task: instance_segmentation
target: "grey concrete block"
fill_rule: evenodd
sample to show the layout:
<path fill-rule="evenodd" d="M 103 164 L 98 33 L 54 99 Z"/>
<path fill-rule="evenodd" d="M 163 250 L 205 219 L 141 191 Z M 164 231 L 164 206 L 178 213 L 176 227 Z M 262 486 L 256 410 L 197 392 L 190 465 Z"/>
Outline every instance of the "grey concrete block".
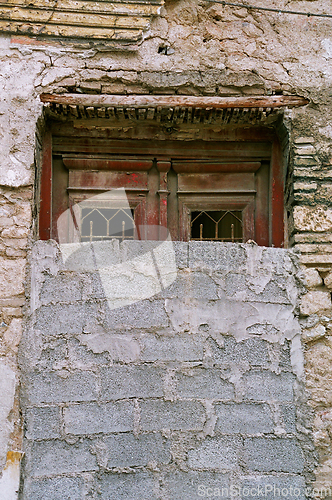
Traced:
<path fill-rule="evenodd" d="M 292 371 L 291 356 L 291 342 L 286 340 L 284 344 L 284 345 L 281 346 L 280 357 L 279 365 L 282 370 Z"/>
<path fill-rule="evenodd" d="M 90 452 L 91 442 L 87 440 L 70 445 L 62 441 L 53 440 L 51 441 L 40 441 L 34 443 L 31 451 L 28 456 L 28 462 L 29 468 L 33 477 L 45 476 L 78 472 L 98 471 L 96 456 Z"/>
<path fill-rule="evenodd" d="M 307 497 L 305 493 L 306 486 L 304 477 L 294 475 L 282 476 L 270 476 L 250 477 L 242 478 L 239 484 L 239 488 L 242 492 L 242 498 L 250 500 L 257 500 L 257 498 L 267 498 L 276 499 L 281 498 L 285 500 L 306 500 Z"/>
<path fill-rule="evenodd" d="M 144 365 L 138 366 L 113 365 L 113 366 L 101 369 L 102 393 L 102 399 L 116 399 L 136 397 L 136 398 L 159 397 L 163 397 L 163 381 L 166 371 L 157 367 Z"/>
<path fill-rule="evenodd" d="M 55 477 L 40 480 L 26 481 L 24 484 L 23 496 L 24 500 L 82 500 L 84 497 L 84 488 L 83 479 L 80 477 Z"/>
<path fill-rule="evenodd" d="M 52 403 L 82 401 L 89 401 L 97 398 L 97 379 L 96 375 L 88 371 L 78 371 L 69 374 L 66 378 L 62 377 L 55 372 L 36 372 L 31 374 L 26 385 L 26 394 L 29 400 L 32 404 L 47 403 Z"/>
<path fill-rule="evenodd" d="M 82 295 L 82 300 L 105 299 L 106 297 L 105 292 L 100 276 L 98 272 L 92 272 L 81 275 Z"/>
<path fill-rule="evenodd" d="M 164 300 L 150 300 L 146 299 L 127 306 L 122 307 L 107 312 L 105 323 L 107 329 L 111 330 L 115 328 L 120 329 L 125 329 L 144 328 L 148 329 L 157 327 L 164 328 L 169 325 L 169 320 L 164 307 Z"/>
<path fill-rule="evenodd" d="M 134 420 L 134 403 L 130 401 L 121 401 L 117 402 L 112 402 L 104 404 L 90 403 L 70 406 L 64 409 L 65 432 L 69 434 L 80 435 L 87 435 L 99 433 L 124 432 L 133 430 Z"/>
<path fill-rule="evenodd" d="M 88 242 L 77 244 L 76 249 L 73 253 L 71 248 L 66 248 L 65 244 L 61 249 L 64 260 L 64 267 L 66 270 L 80 272 L 86 272 L 93 271 L 102 265 L 106 266 L 110 266 L 120 263 L 119 240 L 106 240 L 104 241 L 95 241 L 92 243 Z M 68 250 L 72 252 L 69 255 Z"/>
<path fill-rule="evenodd" d="M 242 442 L 240 437 L 215 437 L 213 438 L 208 438 L 200 444 L 194 449 L 189 450 L 188 455 L 188 464 L 190 468 L 194 469 L 217 470 L 215 471 L 237 470 L 239 466 L 239 459 L 242 447 Z"/>
<path fill-rule="evenodd" d="M 68 349 L 68 358 L 70 359 L 72 366 L 82 369 L 104 365 L 108 365 L 110 361 L 110 357 L 108 352 L 96 353 L 91 350 L 88 346 L 82 344 L 79 340 L 75 338 L 70 338 L 67 343 Z M 81 340 L 82 336 L 79 337 Z"/>
<path fill-rule="evenodd" d="M 31 408 L 26 411 L 25 421 L 26 429 L 25 435 L 27 439 L 45 439 L 60 438 L 60 408 L 52 406 L 51 407 Z"/>
<path fill-rule="evenodd" d="M 192 241 L 189 244 L 189 267 L 192 269 L 219 271 L 220 270 L 231 272 L 231 271 L 238 272 L 246 269 L 247 262 L 245 249 L 241 245 L 229 243 Z"/>
<path fill-rule="evenodd" d="M 297 429 L 296 428 L 296 408 L 294 404 L 290 403 L 288 404 L 283 404 L 281 407 L 281 412 L 283 419 L 286 432 L 291 433 L 295 433 Z"/>
<path fill-rule="evenodd" d="M 175 258 L 176 264 L 178 269 L 182 269 L 187 268 L 189 263 L 188 259 L 189 253 L 189 246 L 188 242 L 173 241 L 173 246 L 175 254 Z"/>
<path fill-rule="evenodd" d="M 42 332 L 44 336 L 51 336 L 63 334 L 81 333 L 85 322 L 85 318 L 87 311 L 86 305 L 82 304 L 54 304 L 56 305 L 41 306 L 37 312 L 37 317 L 35 327 Z"/>
<path fill-rule="evenodd" d="M 167 336 L 157 336 L 150 334 L 142 334 L 140 337 L 140 342 L 142 346 L 141 359 L 144 361 L 151 362 L 160 360 L 163 361 L 176 361 L 180 362 L 185 361 L 202 361 L 204 354 L 204 347 L 201 336 L 197 335 L 179 334 L 173 337 Z"/>
<path fill-rule="evenodd" d="M 246 399 L 260 401 L 279 401 L 281 402 L 292 401 L 294 396 L 293 387 L 295 376 L 289 373 L 281 373 L 280 375 L 267 371 L 250 371 L 243 376 L 244 398 Z"/>
<path fill-rule="evenodd" d="M 176 472 L 168 473 L 165 478 L 165 490 L 167 497 L 172 500 L 199 500 L 200 498 L 219 497 L 227 499 L 229 494 L 225 494 L 229 492 L 229 478 L 227 474 L 216 473 L 201 471 L 190 471 L 186 472 L 178 471 Z"/>
<path fill-rule="evenodd" d="M 256 283 L 253 278 L 249 277 L 247 279 L 247 285 L 249 288 L 246 294 L 246 300 L 250 301 L 266 303 L 287 304 L 291 304 L 290 298 L 288 294 L 288 290 L 289 284 L 285 278 L 281 276 L 277 276 L 273 275 L 270 282 L 265 285 L 263 290 L 259 293 L 255 293 L 255 287 Z M 249 289 L 253 287 L 253 290 Z M 253 281 L 253 284 L 250 283 Z"/>
<path fill-rule="evenodd" d="M 247 282 L 247 278 L 246 274 L 232 273 L 227 273 L 225 277 L 225 292 L 227 296 L 231 297 L 236 299 L 243 300 L 247 297 L 248 291 Z"/>
<path fill-rule="evenodd" d="M 164 429 L 179 430 L 202 430 L 205 419 L 205 411 L 203 406 L 201 403 L 193 401 L 176 401 L 150 400 L 141 402 L 141 426 L 144 431 L 156 431 Z"/>
<path fill-rule="evenodd" d="M 135 474 L 104 474 L 99 481 L 99 487 L 101 494 L 101 498 L 104 500 L 144 500 L 142 499 L 156 500 L 160 498 L 158 491 L 159 490 L 158 479 L 155 479 L 151 473 L 146 473 L 140 472 Z"/>
<path fill-rule="evenodd" d="M 40 299 L 42 304 L 57 303 L 65 303 L 76 302 L 81 300 L 82 296 L 81 283 L 78 277 L 74 276 L 76 275 L 65 273 L 67 274 L 59 274 L 56 276 L 47 276 L 44 281 L 40 295 Z"/>
<path fill-rule="evenodd" d="M 230 399 L 234 397 L 234 388 L 231 383 L 220 378 L 220 372 L 217 370 L 206 369 L 196 368 L 198 369 L 191 370 L 186 373 L 181 373 L 177 374 L 177 387 L 176 392 L 182 398 L 215 399 Z"/>
<path fill-rule="evenodd" d="M 138 257 L 144 256 L 147 252 L 151 252 L 159 246 L 160 246 L 161 242 L 156 240 L 125 240 L 120 243 L 121 262 L 129 261 Z"/>
<path fill-rule="evenodd" d="M 179 271 L 176 279 L 173 284 L 172 284 L 161 292 L 160 295 L 167 298 L 180 298 L 185 297 L 187 300 L 191 298 L 195 299 L 216 300 L 218 299 L 218 287 L 211 277 L 202 272 L 187 269 L 182 271 Z"/>
<path fill-rule="evenodd" d="M 228 363 L 232 363 L 239 364 L 244 362 L 249 363 L 250 366 L 266 366 L 270 364 L 268 352 L 268 345 L 267 341 L 259 339 L 248 339 L 237 342 L 235 338 L 228 336 L 224 336 L 224 345 L 221 349 L 215 342 L 211 342 L 212 357 L 215 362 L 223 366 Z"/>
<path fill-rule="evenodd" d="M 246 439 L 244 444 L 245 452 L 245 462 L 250 470 L 264 472 L 276 472 L 299 473 L 303 472 L 304 463 L 304 459 L 302 451 L 298 443 L 295 439 L 288 439 L 255 437 Z"/>
<path fill-rule="evenodd" d="M 108 456 L 107 467 L 120 467 L 145 466 L 152 462 L 160 464 L 165 464 L 169 463 L 171 459 L 170 450 L 170 443 L 165 440 L 160 433 L 142 434 L 137 437 L 129 433 L 122 433 L 122 434 L 110 436 L 104 439 L 104 443 Z"/>
<path fill-rule="evenodd" d="M 216 431 L 223 433 L 256 434 L 261 433 L 268 433 L 273 432 L 273 423 L 271 410 L 267 404 L 247 404 L 243 403 L 237 404 L 226 404 L 220 403 L 215 405 L 215 410 L 217 418 Z"/>
<path fill-rule="evenodd" d="M 35 365 L 41 370 L 49 371 L 56 367 L 60 365 L 67 356 L 67 345 L 66 340 L 61 337 L 51 337 L 44 341 L 41 348 L 39 352 L 39 358 Z"/>

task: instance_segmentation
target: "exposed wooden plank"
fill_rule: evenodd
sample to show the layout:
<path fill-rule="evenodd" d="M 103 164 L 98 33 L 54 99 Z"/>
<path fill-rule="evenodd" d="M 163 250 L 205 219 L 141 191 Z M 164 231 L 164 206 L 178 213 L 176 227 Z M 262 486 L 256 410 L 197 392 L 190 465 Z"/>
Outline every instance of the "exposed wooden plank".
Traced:
<path fill-rule="evenodd" d="M 278 139 L 275 139 L 272 150 L 271 166 L 272 182 L 272 198 L 271 202 L 272 208 L 272 221 L 271 225 L 272 231 L 271 240 L 271 244 L 276 247 L 284 247 L 284 184 L 283 165 L 281 149 Z"/>
<path fill-rule="evenodd" d="M 143 130 L 139 121 L 127 130 L 120 129 L 119 124 L 117 120 L 110 124 L 107 120 L 98 119 L 82 121 L 78 120 L 73 122 L 63 121 L 54 121 L 50 123 L 54 137 L 55 144 L 58 144 L 58 140 L 64 141 L 68 144 L 79 142 L 83 152 L 86 143 L 93 146 L 94 142 L 102 148 L 101 153 L 105 151 L 105 145 L 107 148 L 107 141 L 120 140 L 145 140 L 156 141 L 156 132 L 161 131 L 161 125 L 158 123 L 150 123 L 145 126 Z M 275 136 L 274 129 L 261 126 L 254 127 L 241 126 L 230 128 L 226 127 L 216 130 L 212 127 L 203 131 L 201 139 L 205 142 L 236 141 L 240 141 L 268 142 L 272 143 Z M 190 124 L 185 124 L 184 128 L 190 127 Z M 221 110 L 215 110 L 216 112 Z"/>
<path fill-rule="evenodd" d="M 153 159 L 120 159 L 116 158 L 112 159 L 106 158 L 95 158 L 97 157 L 88 158 L 80 156 L 69 156 L 63 155 L 63 163 L 68 169 L 89 170 L 107 170 L 130 171 L 147 171 L 152 167 Z"/>
<path fill-rule="evenodd" d="M 174 171 L 178 173 L 202 173 L 225 172 L 255 172 L 261 167 L 261 162 L 245 162 L 245 161 L 234 163 L 236 162 L 227 163 L 220 161 L 202 161 L 198 160 L 194 161 L 186 160 L 181 161 L 176 159 L 172 164 Z"/>
<path fill-rule="evenodd" d="M 77 0 L 74 2 L 71 0 L 58 0 L 56 4 L 56 12 L 81 13 L 112 14 L 119 15 L 149 17 L 158 13 L 158 11 L 162 2 L 154 5 L 150 3 L 144 4 L 136 1 L 132 3 L 102 1 L 102 0 L 97 1 Z M 53 10 L 52 6 L 45 4 L 45 0 L 33 0 L 25 2 L 21 2 L 17 0 L 9 0 L 5 2 L 0 2 L 1 13 L 9 10 L 17 12 L 21 12 L 24 10 L 30 10 L 46 11 L 49 15 Z"/>
<path fill-rule="evenodd" d="M 178 192 L 197 193 L 212 193 L 243 192 L 255 192 L 255 173 L 203 173 L 201 174 L 178 174 Z"/>
<path fill-rule="evenodd" d="M 141 29 L 145 27 L 148 21 L 144 17 L 136 16 L 105 14 L 89 12 L 79 13 L 81 12 L 62 12 L 57 9 L 53 14 L 51 10 L 44 10 L 34 9 L 5 7 L 0 5 L 0 19 L 12 21 L 33 23 L 35 24 L 56 25 L 79 26 L 105 28 L 127 28 L 131 29 L 135 28 Z M 49 17 L 52 13 L 52 19 Z"/>
<path fill-rule="evenodd" d="M 135 140 L 106 140 L 90 137 L 75 138 L 73 137 L 55 137 L 53 139 L 53 151 L 65 153 L 81 151 L 81 153 L 98 154 L 130 155 L 130 156 L 138 154 L 156 156 L 165 156 L 181 158 L 189 158 L 204 159 L 216 157 L 220 160 L 234 162 L 240 157 L 242 161 L 249 158 L 252 161 L 266 159 L 270 159 L 271 155 L 271 143 L 256 140 L 250 144 L 244 142 L 228 141 L 222 141 L 218 142 L 210 141 L 169 141 Z"/>
<path fill-rule="evenodd" d="M 255 180 L 257 195 L 255 201 L 255 234 L 254 239 L 258 245 L 265 246 L 270 246 L 269 221 L 269 200 L 270 170 L 269 166 L 266 162 L 256 173 Z"/>
<path fill-rule="evenodd" d="M 76 170 L 74 171 L 69 171 L 69 189 L 81 189 L 87 187 L 91 189 L 102 188 L 105 190 L 109 189 L 120 188 L 130 189 L 132 188 L 141 190 L 147 188 L 147 172 L 130 172 L 132 173 L 105 171 L 84 171 Z"/>
<path fill-rule="evenodd" d="M 51 227 L 52 187 L 52 136 L 50 130 L 47 130 L 43 138 L 42 161 L 41 186 L 40 189 L 40 201 L 39 224 L 39 236 L 41 240 L 48 240 L 51 236 Z"/>
<path fill-rule="evenodd" d="M 22 29 L 22 21 L 8 21 L 0 19 L 0 32 L 17 33 L 27 33 L 31 36 L 49 36 L 56 37 L 58 36 L 70 38 L 105 40 L 112 40 L 134 42 L 140 39 L 141 35 L 141 31 L 138 29 L 129 29 L 125 30 L 115 29 L 112 27 L 99 28 L 95 27 L 75 26 L 71 26 L 55 25 L 43 23 L 25 23 L 25 28 Z"/>
<path fill-rule="evenodd" d="M 219 109 L 236 108 L 247 108 L 266 107 L 271 108 L 301 106 L 308 104 L 309 100 L 299 96 L 269 96 L 231 97 L 177 96 L 137 95 L 124 96 L 118 95 L 102 95 L 80 94 L 41 94 L 40 98 L 43 103 L 78 104 L 85 106 L 102 106 L 145 107 L 150 108 L 154 106 L 168 108 L 168 107 L 183 106 L 190 108 L 203 108 L 210 107 Z"/>

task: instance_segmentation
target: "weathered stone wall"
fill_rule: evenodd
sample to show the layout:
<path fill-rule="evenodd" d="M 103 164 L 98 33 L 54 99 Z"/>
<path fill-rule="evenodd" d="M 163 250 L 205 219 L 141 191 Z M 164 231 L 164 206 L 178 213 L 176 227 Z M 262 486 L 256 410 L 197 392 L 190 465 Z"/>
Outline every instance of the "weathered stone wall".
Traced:
<path fill-rule="evenodd" d="M 125 499 L 160 498 L 169 500 L 206 497 L 211 488 L 264 488 L 299 488 L 297 498 L 306 499 L 305 488 L 311 482 L 315 459 L 310 431 L 311 411 L 306 401 L 300 327 L 296 315 L 302 283 L 297 260 L 292 252 L 249 245 L 202 242 L 174 243 L 178 275 L 172 285 L 146 300 L 110 310 L 98 273 L 73 271 L 64 263 L 58 246 L 53 242 L 36 242 L 31 257 L 31 292 L 28 324 L 20 346 L 23 415 L 26 422 L 23 499 L 51 498 L 55 500 L 93 498 Z M 145 255 L 156 244 L 127 241 L 104 244 L 114 266 Z M 127 284 L 122 293 L 127 299 L 150 272 L 142 264 L 136 273 L 128 273 Z"/>
<path fill-rule="evenodd" d="M 14 397 L 19 379 L 17 370 L 16 349 L 20 337 L 24 284 L 25 254 L 34 231 L 31 222 L 30 210 L 34 207 L 32 188 L 35 178 L 36 122 L 43 112 L 39 97 L 40 92 L 73 92 L 125 94 L 136 93 L 214 95 L 243 95 L 281 93 L 295 93 L 309 97 L 311 104 L 303 109 L 287 111 L 284 120 L 290 134 L 290 156 L 288 176 L 288 212 L 290 243 L 299 247 L 303 264 L 307 267 L 309 294 L 304 297 L 303 320 L 308 388 L 312 391 L 312 403 L 316 412 L 316 442 L 321 464 L 317 471 L 318 484 L 330 485 L 332 474 L 329 416 L 332 408 L 329 385 L 331 374 L 330 322 L 331 314 L 330 287 L 332 218 L 331 213 L 331 103 L 332 53 L 331 20 L 260 12 L 252 10 L 231 8 L 200 1 L 179 0 L 178 2 L 167 1 L 160 16 L 156 17 L 136 50 L 107 52 L 89 48 L 83 49 L 71 44 L 0 35 L 0 139 L 1 233 L 0 237 L 1 277 L 0 285 L 1 343 L 1 365 L 4 374 L 1 404 L 6 410 L 1 415 L 0 428 L 4 429 L 0 447 L 0 456 L 3 464 L 8 450 L 21 450 L 21 430 L 19 422 L 18 401 Z M 329 12 L 330 3 L 325 0 L 290 2 L 271 0 L 269 6 L 293 8 L 316 12 Z M 191 130 L 186 139 L 195 138 L 195 130 Z M 266 6 L 265 0 L 256 0 L 255 4 Z M 177 138 L 175 130 L 169 138 Z"/>

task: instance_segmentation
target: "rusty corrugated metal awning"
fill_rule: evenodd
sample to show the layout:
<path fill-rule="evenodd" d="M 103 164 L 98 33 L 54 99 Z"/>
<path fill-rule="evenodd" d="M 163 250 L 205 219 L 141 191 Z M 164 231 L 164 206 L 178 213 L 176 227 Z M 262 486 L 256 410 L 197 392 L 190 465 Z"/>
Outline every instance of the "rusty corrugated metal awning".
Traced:
<path fill-rule="evenodd" d="M 59 39 L 95 40 L 120 43 L 124 42 L 133 44 L 141 38 L 143 31 L 149 27 L 151 18 L 159 13 L 163 0 L 121 0 L 117 1 L 97 0 L 27 0 L 23 1 L 17 0 L 0 1 L 0 33 L 4 32 L 35 37 L 54 37 Z"/>
<path fill-rule="evenodd" d="M 50 112 L 74 119 L 87 119 L 100 118 L 134 120 L 153 120 L 161 122 L 190 123 L 258 123 L 270 116 L 275 117 L 285 108 L 307 105 L 309 101 L 301 96 L 275 96 L 227 97 L 168 96 L 146 95 L 104 95 L 62 94 L 58 95 L 48 94 L 41 94 L 41 101 L 48 105 Z"/>

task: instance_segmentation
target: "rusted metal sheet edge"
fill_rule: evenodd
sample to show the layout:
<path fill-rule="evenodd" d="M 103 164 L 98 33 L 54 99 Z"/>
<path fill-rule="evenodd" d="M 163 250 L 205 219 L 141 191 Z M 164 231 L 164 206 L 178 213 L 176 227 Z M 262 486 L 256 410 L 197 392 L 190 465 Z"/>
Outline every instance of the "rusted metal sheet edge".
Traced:
<path fill-rule="evenodd" d="M 303 106 L 308 104 L 309 100 L 300 96 L 262 96 L 240 97 L 213 97 L 181 96 L 132 95 L 131 96 L 123 95 L 119 95 L 63 94 L 59 95 L 51 94 L 41 94 L 40 98 L 43 103 L 70 105 L 79 105 L 93 107 L 106 106 L 141 107 L 173 107 L 178 106 L 198 108 L 215 108 L 219 109 L 232 108 L 273 108 Z"/>

